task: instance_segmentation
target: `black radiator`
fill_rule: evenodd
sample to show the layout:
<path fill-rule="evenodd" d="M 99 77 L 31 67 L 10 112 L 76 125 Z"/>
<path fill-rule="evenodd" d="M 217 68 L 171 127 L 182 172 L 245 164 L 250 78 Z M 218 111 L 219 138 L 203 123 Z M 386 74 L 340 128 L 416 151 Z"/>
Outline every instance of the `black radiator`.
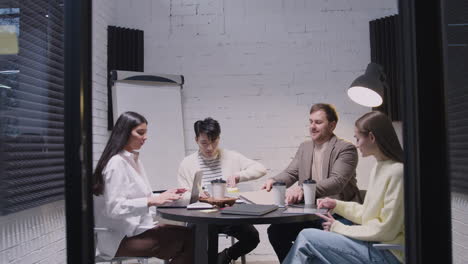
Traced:
<path fill-rule="evenodd" d="M 448 132 L 449 157 L 449 162 L 452 192 L 468 194 L 468 91 L 468 2 L 464 1 L 447 1 L 445 8 L 446 53 L 447 57 L 446 74 L 446 108 Z"/>
<path fill-rule="evenodd" d="M 135 71 L 144 72 L 144 32 L 141 30 L 124 28 L 113 26 L 108 26 L 108 46 L 107 53 L 108 63 L 107 67 L 108 81 L 108 129 L 112 130 L 114 121 L 113 119 L 112 102 L 112 88 L 110 80 L 110 73 L 112 70 Z"/>
<path fill-rule="evenodd" d="M 398 15 L 394 15 L 370 21 L 370 34 L 371 56 L 371 61 L 380 64 L 383 68 L 386 75 L 387 86 L 384 92 L 384 99 L 382 105 L 374 109 L 385 113 L 394 121 L 401 121 L 401 107 L 399 107 L 400 101 L 401 87 L 399 72 L 399 68 L 401 64 L 399 60 L 399 55 L 401 51 L 401 42 L 399 38 L 398 29 L 399 18 Z"/>

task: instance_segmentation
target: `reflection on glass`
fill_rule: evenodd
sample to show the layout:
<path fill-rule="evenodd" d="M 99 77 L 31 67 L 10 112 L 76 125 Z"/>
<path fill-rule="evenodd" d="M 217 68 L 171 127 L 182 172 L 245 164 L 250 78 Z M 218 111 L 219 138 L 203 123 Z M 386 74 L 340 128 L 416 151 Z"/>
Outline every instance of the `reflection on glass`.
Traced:
<path fill-rule="evenodd" d="M 53 201 L 63 199 L 64 189 L 64 85 L 63 32 L 63 1 L 52 0 L 48 1 L 21 1 L 0 1 L 0 37 L 13 35 L 17 38 L 18 54 L 0 54 L 0 137 L 1 171 L 0 183 L 2 203 L 0 203 L 0 215 L 7 214 L 44 204 Z M 1 41 L 0 50 L 7 50 L 8 41 Z"/>

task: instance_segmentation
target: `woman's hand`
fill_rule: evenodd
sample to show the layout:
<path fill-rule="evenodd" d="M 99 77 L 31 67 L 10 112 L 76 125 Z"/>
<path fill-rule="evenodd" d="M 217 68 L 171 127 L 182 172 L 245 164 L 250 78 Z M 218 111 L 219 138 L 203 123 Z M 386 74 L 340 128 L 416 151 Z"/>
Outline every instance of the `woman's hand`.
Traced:
<path fill-rule="evenodd" d="M 323 199 L 317 199 L 317 207 L 318 209 L 322 208 L 326 208 L 331 210 L 335 208 L 336 206 L 336 200 L 328 197 L 327 197 Z"/>
<path fill-rule="evenodd" d="M 167 203 L 175 201 L 180 199 L 181 197 L 181 193 L 177 193 L 177 189 L 172 189 L 165 192 L 164 192 L 157 196 L 154 196 L 148 197 L 148 207 L 151 206 L 158 206 Z M 182 192 L 183 193 L 186 191 Z"/>
<path fill-rule="evenodd" d="M 165 192 L 168 192 L 178 194 L 182 194 L 186 192 L 188 190 L 185 188 L 172 188 L 174 189 L 169 189 Z"/>
<path fill-rule="evenodd" d="M 333 217 L 330 213 L 327 213 L 327 215 L 317 213 L 316 215 L 325 220 L 322 224 L 323 230 L 326 231 L 330 231 L 331 227 L 336 220 Z"/>
<path fill-rule="evenodd" d="M 210 197 L 210 194 L 208 192 L 204 191 L 202 191 L 199 195 L 200 198 L 202 198 L 206 199 Z"/>

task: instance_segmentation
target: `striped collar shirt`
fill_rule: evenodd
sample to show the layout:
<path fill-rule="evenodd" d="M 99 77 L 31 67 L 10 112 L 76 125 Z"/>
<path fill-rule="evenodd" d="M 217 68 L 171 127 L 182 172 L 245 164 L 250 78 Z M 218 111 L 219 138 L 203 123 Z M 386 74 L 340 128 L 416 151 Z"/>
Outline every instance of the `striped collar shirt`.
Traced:
<path fill-rule="evenodd" d="M 210 184 L 212 180 L 222 178 L 222 172 L 220 154 L 218 153 L 215 158 L 210 159 L 204 158 L 200 152 L 198 154 L 198 159 L 200 167 L 203 173 L 202 184 L 202 186 L 206 186 Z"/>

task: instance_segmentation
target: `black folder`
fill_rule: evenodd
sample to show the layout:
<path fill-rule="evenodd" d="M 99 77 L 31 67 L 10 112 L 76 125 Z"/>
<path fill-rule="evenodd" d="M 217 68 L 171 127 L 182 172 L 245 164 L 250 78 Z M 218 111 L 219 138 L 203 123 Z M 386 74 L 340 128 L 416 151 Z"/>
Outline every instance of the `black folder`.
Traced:
<path fill-rule="evenodd" d="M 278 209 L 278 205 L 270 205 L 250 204 L 236 204 L 230 207 L 227 207 L 221 210 L 221 213 L 224 214 L 247 215 L 251 215 L 260 216 L 266 214 L 275 210 Z"/>

